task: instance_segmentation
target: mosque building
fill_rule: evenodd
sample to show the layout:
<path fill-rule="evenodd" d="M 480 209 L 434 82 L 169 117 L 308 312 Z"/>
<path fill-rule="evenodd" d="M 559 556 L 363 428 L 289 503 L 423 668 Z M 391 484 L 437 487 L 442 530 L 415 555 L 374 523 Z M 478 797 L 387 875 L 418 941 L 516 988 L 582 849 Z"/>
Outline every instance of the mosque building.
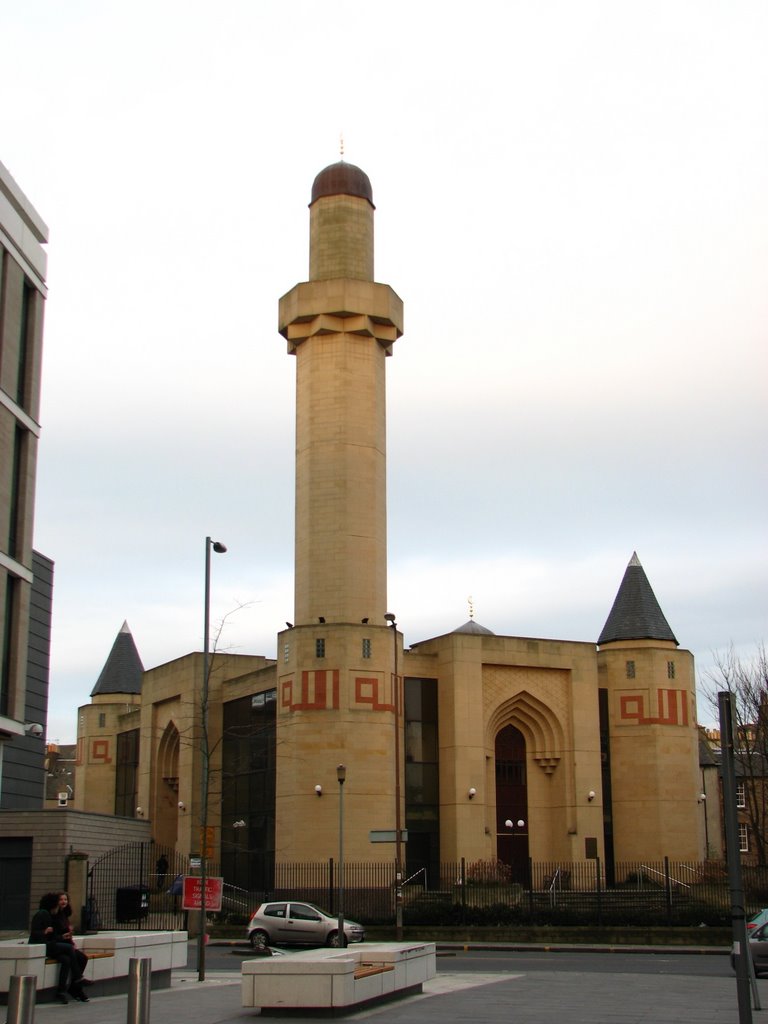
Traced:
<path fill-rule="evenodd" d="M 387 599 L 385 368 L 403 331 L 403 303 L 391 287 L 374 280 L 374 205 L 370 180 L 361 169 L 342 161 L 322 170 L 313 183 L 310 208 L 309 280 L 296 285 L 279 302 L 279 329 L 296 366 L 295 596 L 293 618 L 277 636 L 277 658 L 214 653 L 206 686 L 204 655 L 195 652 L 145 672 L 127 624 L 121 630 L 87 705 L 79 708 L 76 792 L 80 809 L 151 820 L 154 839 L 187 855 L 201 852 L 219 862 L 226 879 L 247 888 L 268 887 L 275 863 L 326 861 L 338 852 L 338 765 L 344 765 L 345 858 L 358 862 L 382 861 L 396 853 L 409 874 L 421 868 L 436 882 L 442 862 L 502 861 L 514 872 L 532 861 L 570 862 L 601 859 L 608 878 L 625 862 L 704 859 L 693 656 L 679 647 L 636 554 L 631 558 L 597 643 L 496 635 L 475 621 L 406 648 Z M 201 816 L 202 717 L 208 724 L 209 809 Z"/>

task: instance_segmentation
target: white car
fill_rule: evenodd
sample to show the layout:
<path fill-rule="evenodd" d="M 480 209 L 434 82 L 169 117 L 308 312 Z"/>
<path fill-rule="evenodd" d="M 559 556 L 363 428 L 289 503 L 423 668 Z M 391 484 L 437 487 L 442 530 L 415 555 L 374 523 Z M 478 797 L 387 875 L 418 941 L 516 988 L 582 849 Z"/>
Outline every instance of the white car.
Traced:
<path fill-rule="evenodd" d="M 364 928 L 354 921 L 344 920 L 344 942 L 340 944 L 338 933 L 338 919 L 329 915 L 314 904 L 288 900 L 260 904 L 252 915 L 247 927 L 247 934 L 252 947 L 256 949 L 275 944 L 339 946 L 364 941 Z"/>

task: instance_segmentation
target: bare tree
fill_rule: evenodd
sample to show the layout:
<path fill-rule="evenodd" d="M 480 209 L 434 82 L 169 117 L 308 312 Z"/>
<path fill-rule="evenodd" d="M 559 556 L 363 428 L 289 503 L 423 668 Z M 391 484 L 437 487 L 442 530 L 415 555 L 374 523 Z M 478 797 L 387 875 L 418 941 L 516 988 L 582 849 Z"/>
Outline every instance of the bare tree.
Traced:
<path fill-rule="evenodd" d="M 723 654 L 716 654 L 713 668 L 706 673 L 703 690 L 707 702 L 717 715 L 718 707 L 717 694 L 721 691 L 730 691 L 735 714 L 735 735 L 738 741 L 735 756 L 736 777 L 744 784 L 744 807 L 739 811 L 748 826 L 751 839 L 754 843 L 757 864 L 765 867 L 768 863 L 768 656 L 764 642 L 760 642 L 753 657 L 741 658 L 732 646 Z"/>

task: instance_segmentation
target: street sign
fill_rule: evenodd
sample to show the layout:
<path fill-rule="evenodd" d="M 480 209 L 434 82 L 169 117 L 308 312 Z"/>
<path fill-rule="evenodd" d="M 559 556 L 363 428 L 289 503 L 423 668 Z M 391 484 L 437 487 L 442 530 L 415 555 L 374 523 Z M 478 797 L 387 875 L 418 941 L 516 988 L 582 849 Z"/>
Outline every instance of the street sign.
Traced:
<path fill-rule="evenodd" d="M 369 841 L 372 843 L 396 843 L 396 830 L 371 830 L 369 833 Z M 403 828 L 400 832 L 401 842 L 408 842 L 408 830 Z"/>
<path fill-rule="evenodd" d="M 201 910 L 202 880 L 201 876 L 184 876 L 183 883 L 183 889 L 182 910 Z M 206 877 L 205 896 L 205 910 L 209 912 L 220 912 L 222 904 L 223 877 Z"/>

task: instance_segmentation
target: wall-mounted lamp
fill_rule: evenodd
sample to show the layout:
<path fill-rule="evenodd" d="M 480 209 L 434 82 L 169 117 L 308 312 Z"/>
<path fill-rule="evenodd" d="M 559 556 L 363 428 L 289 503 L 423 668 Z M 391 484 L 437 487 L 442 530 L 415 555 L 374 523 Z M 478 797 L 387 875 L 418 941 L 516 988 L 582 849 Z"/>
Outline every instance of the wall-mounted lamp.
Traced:
<path fill-rule="evenodd" d="M 525 822 L 523 819 L 519 819 L 516 823 L 510 819 L 505 820 L 505 826 L 508 828 L 514 828 L 516 824 L 517 828 L 522 828 L 525 826 Z"/>
<path fill-rule="evenodd" d="M 178 806 L 179 810 L 184 811 L 186 808 L 186 804 L 182 801 L 178 801 Z"/>
<path fill-rule="evenodd" d="M 233 822 L 233 828 L 238 829 L 243 828 L 247 825 L 244 819 L 241 819 Z"/>
<path fill-rule="evenodd" d="M 29 722 L 25 724 L 25 733 L 30 736 L 37 738 L 42 737 L 44 730 L 42 724 Z"/>
<path fill-rule="evenodd" d="M 323 796 L 322 795 L 322 787 L 319 783 L 317 786 L 316 784 L 314 788 L 315 794 L 319 797 Z"/>
<path fill-rule="evenodd" d="M 595 798 L 596 794 L 594 790 L 590 790 L 587 795 L 588 802 L 592 802 Z"/>
<path fill-rule="evenodd" d="M 699 795 L 698 802 L 701 803 L 705 802 L 707 798 L 706 793 L 702 793 Z"/>
<path fill-rule="evenodd" d="M 140 806 L 136 808 L 136 815 L 140 817 L 143 817 L 144 813 L 142 807 L 141 808 Z"/>
<path fill-rule="evenodd" d="M 468 791 L 468 797 L 470 800 L 474 798 L 477 792 L 476 788 L 474 787 L 470 787 Z"/>

